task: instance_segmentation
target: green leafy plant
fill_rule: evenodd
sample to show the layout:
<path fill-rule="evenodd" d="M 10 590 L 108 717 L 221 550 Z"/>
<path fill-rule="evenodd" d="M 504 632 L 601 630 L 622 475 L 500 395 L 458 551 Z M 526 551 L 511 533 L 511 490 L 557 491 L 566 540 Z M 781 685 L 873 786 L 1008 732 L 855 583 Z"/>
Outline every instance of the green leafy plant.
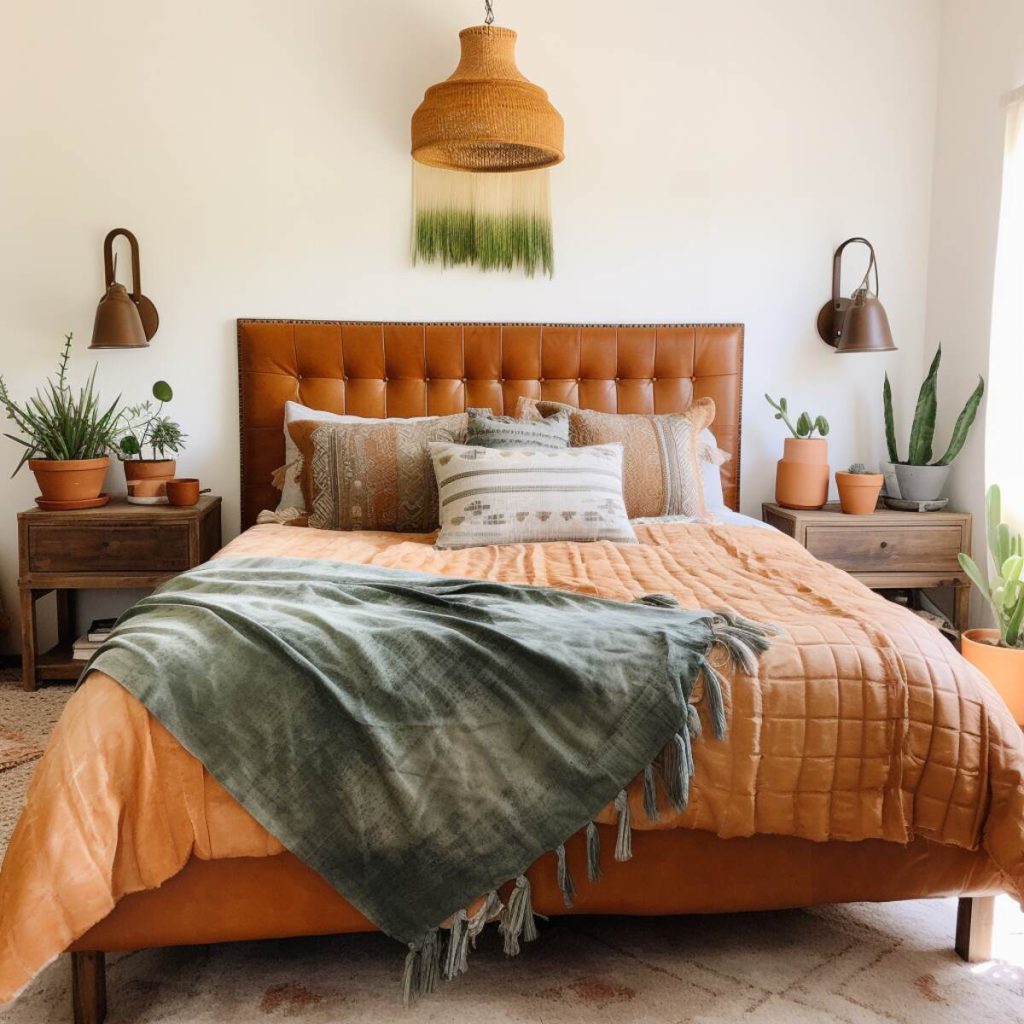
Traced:
<path fill-rule="evenodd" d="M 959 556 L 960 565 L 988 601 L 995 615 L 1000 635 L 999 647 L 1024 648 L 1024 579 L 1024 537 L 1019 533 L 1011 535 L 1009 526 L 1001 521 L 1001 493 L 998 485 L 992 485 L 986 494 L 987 539 L 992 571 L 987 581 L 972 558 L 962 552 Z"/>
<path fill-rule="evenodd" d="M 937 401 L 937 382 L 941 356 L 940 343 L 919 393 L 911 430 L 909 451 L 907 460 L 900 460 L 896 439 L 891 387 L 887 374 L 884 379 L 883 398 L 886 443 L 890 462 L 921 466 L 930 465 L 949 466 L 961 451 L 976 417 L 984 392 L 984 379 L 979 376 L 977 386 L 968 399 L 957 420 L 948 447 L 941 458 L 932 463 Z"/>
<path fill-rule="evenodd" d="M 830 426 L 827 420 L 822 414 L 812 419 L 809 413 L 803 411 L 797 419 L 795 427 L 789 417 L 788 400 L 782 396 L 776 403 L 768 394 L 764 395 L 770 406 L 776 410 L 774 419 L 783 421 L 794 437 L 800 439 L 810 439 L 816 431 L 821 437 L 825 437 L 829 434 Z"/>
<path fill-rule="evenodd" d="M 118 457 L 123 461 L 142 459 L 146 448 L 150 448 L 152 460 L 163 459 L 176 454 L 184 449 L 187 437 L 178 423 L 162 415 L 164 405 L 173 399 L 173 390 L 166 381 L 157 381 L 152 388 L 152 396 L 158 403 L 155 409 L 151 400 L 124 409 L 118 420 Z"/>
<path fill-rule="evenodd" d="M 60 356 L 57 374 L 23 404 L 12 399 L 2 376 L 0 376 L 0 403 L 22 436 L 9 433 L 5 436 L 26 448 L 12 475 L 16 474 L 29 459 L 37 458 L 58 461 L 93 459 L 105 455 L 116 444 L 119 397 L 106 410 L 100 406 L 100 398 L 95 387 L 95 367 L 76 397 L 68 381 L 68 372 L 73 336 L 68 333 Z"/>

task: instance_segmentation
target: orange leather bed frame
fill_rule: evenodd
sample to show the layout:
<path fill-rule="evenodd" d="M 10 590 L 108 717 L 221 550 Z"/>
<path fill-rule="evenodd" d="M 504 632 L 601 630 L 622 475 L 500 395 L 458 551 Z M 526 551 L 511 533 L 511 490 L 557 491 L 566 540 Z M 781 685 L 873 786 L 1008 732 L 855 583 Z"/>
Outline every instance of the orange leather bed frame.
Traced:
<path fill-rule="evenodd" d="M 333 411 L 374 417 L 446 414 L 480 405 L 509 413 L 521 393 L 613 412 L 669 412 L 684 409 L 693 397 L 712 396 L 718 409 L 714 428 L 719 444 L 733 456 L 723 468 L 726 503 L 738 508 L 743 334 L 741 325 L 614 326 L 348 323 L 241 319 L 238 324 L 241 423 L 242 527 L 252 526 L 259 511 L 277 504 L 269 476 L 284 461 L 283 416 L 287 399 Z M 917 840 L 906 847 L 881 841 L 813 843 L 802 839 L 768 836 L 724 840 L 700 831 L 634 832 L 632 861 L 608 864 L 601 885 L 583 888 L 571 913 L 651 915 L 720 912 L 943 896 L 983 896 L 1000 891 L 998 873 L 986 855 Z M 73 946 L 76 1020 L 90 1023 L 102 1019 L 102 952 L 160 946 L 364 931 L 374 927 L 310 869 L 288 854 L 269 858 L 204 862 L 195 858 L 161 889 L 130 895 Z M 985 933 L 992 901 L 961 899 L 956 948 L 964 956 L 986 956 Z M 566 914 L 548 855 L 531 872 L 536 910 L 549 915 Z M 585 875 L 584 851 L 577 836 L 568 846 L 573 870 Z"/>

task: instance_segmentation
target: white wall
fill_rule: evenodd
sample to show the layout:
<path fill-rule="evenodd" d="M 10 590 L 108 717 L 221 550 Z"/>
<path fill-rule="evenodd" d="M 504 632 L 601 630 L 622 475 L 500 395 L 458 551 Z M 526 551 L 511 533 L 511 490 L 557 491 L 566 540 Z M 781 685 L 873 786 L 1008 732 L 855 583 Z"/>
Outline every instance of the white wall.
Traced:
<path fill-rule="evenodd" d="M 909 407 L 924 354 L 924 310 L 941 10 L 938 0 L 654 0 L 637 7 L 610 0 L 503 0 L 497 20 L 520 30 L 520 68 L 547 89 L 565 117 L 567 161 L 554 172 L 558 275 L 551 281 L 409 267 L 409 119 L 426 86 L 450 73 L 457 60 L 457 30 L 482 17 L 476 0 L 254 0 L 8 2 L 0 45 L 0 365 L 15 395 L 22 395 L 50 369 L 64 331 L 77 332 L 79 375 L 97 359 L 106 393 L 140 397 L 158 376 L 177 387 L 175 410 L 193 440 L 180 466 L 225 495 L 225 528 L 233 533 L 238 521 L 234 321 L 237 316 L 595 321 L 743 321 L 748 325 L 743 492 L 748 513 L 770 496 L 782 435 L 761 396 L 766 390 L 831 417 L 833 466 L 881 455 L 880 391 L 883 368 L 907 383 L 899 404 Z M 900 351 L 893 356 L 837 356 L 815 337 L 814 316 L 828 295 L 831 255 L 837 242 L 855 233 L 872 238 L 880 257 L 882 293 Z M 101 238 L 115 224 L 130 227 L 141 239 L 144 288 L 161 310 L 161 330 L 146 352 L 85 351 L 102 283 Z M 14 512 L 30 504 L 36 489 L 27 472 L 0 492 L 0 575 L 5 603 L 12 611 L 17 573 Z M 846 284 L 863 269 L 855 253 Z M 16 450 L 5 442 L 2 459 L 12 465 Z"/>
<path fill-rule="evenodd" d="M 1000 98 L 1024 82 L 1024 4 L 1019 0 L 946 0 L 943 12 L 927 310 L 927 360 L 939 339 L 944 343 L 937 436 L 944 445 L 954 422 L 979 373 L 991 383 L 989 347 L 1003 158 L 1005 113 Z M 975 514 L 974 550 L 979 564 L 985 556 L 984 493 L 987 482 L 985 468 L 985 424 L 990 392 L 971 436 L 953 468 L 948 492 L 953 505 Z M 976 619 L 984 613 L 978 593 L 974 593 L 973 610 Z"/>

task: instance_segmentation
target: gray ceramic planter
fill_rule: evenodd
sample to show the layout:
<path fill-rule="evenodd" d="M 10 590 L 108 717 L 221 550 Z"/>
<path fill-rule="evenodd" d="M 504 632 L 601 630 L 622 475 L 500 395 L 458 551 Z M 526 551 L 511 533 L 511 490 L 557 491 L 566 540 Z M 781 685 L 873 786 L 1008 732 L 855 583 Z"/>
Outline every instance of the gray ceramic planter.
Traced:
<path fill-rule="evenodd" d="M 897 464 L 895 469 L 900 491 L 900 495 L 903 499 L 913 501 L 932 501 L 941 497 L 951 468 L 950 466 L 920 466 Z"/>

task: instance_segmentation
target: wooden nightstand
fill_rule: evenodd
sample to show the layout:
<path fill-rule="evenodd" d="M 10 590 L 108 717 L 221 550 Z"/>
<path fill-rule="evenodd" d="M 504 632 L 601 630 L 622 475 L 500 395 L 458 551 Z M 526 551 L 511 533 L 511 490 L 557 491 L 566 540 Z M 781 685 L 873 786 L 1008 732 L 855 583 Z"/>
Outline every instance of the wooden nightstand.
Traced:
<path fill-rule="evenodd" d="M 74 599 L 76 590 L 150 588 L 210 558 L 221 546 L 221 497 L 204 496 L 192 507 L 138 506 L 116 499 L 99 509 L 67 512 L 47 512 L 35 508 L 18 514 L 23 688 L 34 690 L 39 679 L 76 679 L 85 664 L 72 658 L 75 626 Z M 56 591 L 58 618 L 58 645 L 46 653 L 37 652 L 36 600 L 51 591 Z"/>
<path fill-rule="evenodd" d="M 787 509 L 772 503 L 763 503 L 761 519 L 793 538 L 818 558 L 844 570 L 873 590 L 953 587 L 953 626 L 961 633 L 968 628 L 970 582 L 957 561 L 959 552 L 971 553 L 972 515 L 964 513 L 944 511 L 920 513 L 880 509 L 868 516 L 844 515 L 837 504 L 826 505 L 824 509 L 809 511 Z"/>

